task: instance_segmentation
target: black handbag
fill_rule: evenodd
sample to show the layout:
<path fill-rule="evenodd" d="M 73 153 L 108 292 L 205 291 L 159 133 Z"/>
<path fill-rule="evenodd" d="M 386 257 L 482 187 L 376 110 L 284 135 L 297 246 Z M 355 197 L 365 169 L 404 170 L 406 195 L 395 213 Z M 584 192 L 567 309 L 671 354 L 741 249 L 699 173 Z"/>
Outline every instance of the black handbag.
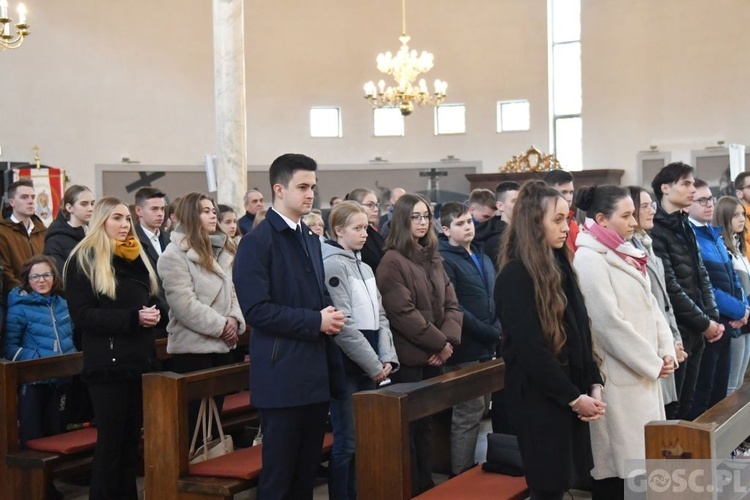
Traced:
<path fill-rule="evenodd" d="M 522 459 L 518 445 L 517 437 L 512 435 L 495 433 L 487 433 L 487 451 L 486 462 L 482 465 L 482 469 L 487 472 L 499 473 L 510 476 L 517 477 L 524 475 Z"/>

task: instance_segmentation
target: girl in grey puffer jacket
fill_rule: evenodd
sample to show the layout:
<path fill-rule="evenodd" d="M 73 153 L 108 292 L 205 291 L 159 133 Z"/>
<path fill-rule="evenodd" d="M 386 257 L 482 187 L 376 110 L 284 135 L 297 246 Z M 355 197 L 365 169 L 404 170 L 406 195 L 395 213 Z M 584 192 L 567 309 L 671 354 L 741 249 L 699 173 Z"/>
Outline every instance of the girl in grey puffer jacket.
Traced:
<path fill-rule="evenodd" d="M 356 202 L 346 201 L 337 205 L 330 214 L 330 225 L 334 241 L 329 241 L 322 246 L 326 284 L 334 304 L 346 317 L 346 325 L 334 339 L 345 355 L 347 391 L 344 399 L 331 401 L 331 418 L 333 426 L 334 441 L 329 468 L 329 492 L 332 499 L 356 499 L 356 481 L 354 473 L 354 421 L 352 396 L 355 392 L 374 389 L 376 384 L 385 381 L 390 373 L 398 368 L 398 361 L 391 332 L 372 269 L 361 261 L 359 252 L 367 239 L 367 216 L 363 208 Z"/>

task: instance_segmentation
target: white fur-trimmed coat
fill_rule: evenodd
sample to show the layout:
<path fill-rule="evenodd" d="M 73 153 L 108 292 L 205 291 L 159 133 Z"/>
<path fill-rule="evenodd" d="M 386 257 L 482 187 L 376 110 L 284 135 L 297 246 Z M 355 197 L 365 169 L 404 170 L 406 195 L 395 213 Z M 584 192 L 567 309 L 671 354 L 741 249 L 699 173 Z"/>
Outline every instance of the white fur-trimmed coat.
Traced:
<path fill-rule="evenodd" d="M 578 236 L 574 265 L 591 321 L 593 343 L 603 359 L 601 368 L 605 376 L 603 399 L 607 404 L 606 415 L 590 424 L 594 467 L 592 471 L 592 478 L 625 477 L 627 459 L 645 459 L 644 425 L 652 420 L 665 420 L 662 394 L 658 380 L 663 363 L 662 357 L 669 355 L 675 358 L 674 341 L 671 331 L 651 290 L 649 278 L 602 244 L 589 233 L 582 232 Z"/>
<path fill-rule="evenodd" d="M 231 270 L 234 256 L 225 251 L 219 253 L 212 270 L 208 270 L 201 266 L 198 254 L 193 250 L 188 248 L 183 233 L 173 231 L 170 236 L 171 241 L 157 262 L 158 270 L 170 309 L 169 313 L 167 353 L 181 354 L 226 353 L 230 349 L 220 337 L 223 331 L 227 316 L 235 318 L 238 323 L 238 331 L 241 335 L 245 330 L 246 325 L 234 288 Z"/>

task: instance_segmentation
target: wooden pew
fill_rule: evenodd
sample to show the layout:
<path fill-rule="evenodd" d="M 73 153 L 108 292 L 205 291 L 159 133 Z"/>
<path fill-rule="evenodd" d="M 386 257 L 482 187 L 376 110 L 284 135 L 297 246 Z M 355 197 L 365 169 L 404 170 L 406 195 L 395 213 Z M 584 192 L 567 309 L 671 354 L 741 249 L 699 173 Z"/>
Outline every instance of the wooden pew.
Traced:
<path fill-rule="evenodd" d="M 256 486 L 261 467 L 261 446 L 236 450 L 230 454 L 191 467 L 188 460 L 190 442 L 192 434 L 188 428 L 187 405 L 189 401 L 234 391 L 246 391 L 249 384 L 249 362 L 245 362 L 181 375 L 170 372 L 151 373 L 143 376 L 144 402 L 144 447 L 146 498 L 195 500 L 202 499 L 231 499 L 234 494 Z M 323 451 L 325 456 L 330 450 L 333 439 L 327 435 Z"/>
<path fill-rule="evenodd" d="M 505 366 L 502 360 L 494 360 L 417 383 L 397 384 L 380 390 L 360 392 L 354 395 L 356 440 L 356 465 L 358 498 L 362 500 L 377 500 L 385 498 L 399 500 L 411 498 L 410 454 L 409 447 L 409 422 L 432 415 L 454 406 L 459 403 L 488 394 L 503 388 Z M 483 472 L 475 468 L 448 481 L 419 497 L 429 498 L 456 498 L 456 490 L 464 492 L 464 498 L 481 499 L 473 490 L 478 481 L 492 483 L 491 498 L 499 500 L 506 498 L 526 498 L 528 491 L 524 479 Z"/>
<path fill-rule="evenodd" d="M 40 439 L 34 441 L 37 446 L 43 448 L 56 448 L 62 435 L 67 453 L 19 448 L 18 412 L 17 389 L 22 384 L 53 378 L 63 378 L 81 374 L 83 361 L 80 353 L 16 362 L 0 360 L 0 399 L 4 408 L 0 412 L 0 455 L 2 459 L 0 466 L 0 487 L 9 495 L 1 498 L 24 500 L 47 498 L 48 489 L 55 478 L 78 473 L 89 469 L 93 458 L 93 451 L 95 444 L 95 429 L 86 429 Z"/>
<path fill-rule="evenodd" d="M 679 420 L 660 421 L 648 423 L 645 428 L 646 454 L 647 459 L 689 458 L 694 459 L 728 459 L 733 450 L 750 435 L 750 384 L 746 383 L 736 391 L 712 407 L 692 422 Z M 675 451 L 680 451 L 679 456 L 675 456 Z"/>

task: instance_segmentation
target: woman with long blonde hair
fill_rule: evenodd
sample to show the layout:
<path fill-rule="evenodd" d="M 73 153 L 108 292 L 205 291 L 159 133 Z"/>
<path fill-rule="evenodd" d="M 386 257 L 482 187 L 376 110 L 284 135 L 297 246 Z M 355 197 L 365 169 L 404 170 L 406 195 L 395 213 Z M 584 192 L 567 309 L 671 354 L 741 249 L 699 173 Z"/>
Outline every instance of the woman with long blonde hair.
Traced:
<path fill-rule="evenodd" d="M 134 232 L 128 207 L 117 198 L 105 197 L 95 205 L 87 235 L 73 250 L 65 265 L 65 286 L 70 314 L 76 329 L 81 330 L 83 347 L 83 380 L 87 385 L 95 413 L 98 435 L 92 468 L 90 499 L 137 499 L 136 476 L 139 443 L 143 417 L 141 375 L 151 370 L 154 361 L 153 328 L 167 321 L 157 297 L 156 275 Z"/>
<path fill-rule="evenodd" d="M 506 234 L 499 274 L 495 286 L 495 301 L 503 331 L 503 357 L 506 363 L 505 388 L 508 418 L 518 438 L 526 480 L 530 488 L 532 500 L 562 499 L 564 492 L 574 486 L 581 487 L 590 481 L 588 473 L 592 463 L 587 422 L 598 418 L 605 412 L 600 393 L 602 380 L 593 353 L 588 314 L 566 251 L 568 204 L 558 192 L 541 181 L 529 181 L 521 187 Z"/>

